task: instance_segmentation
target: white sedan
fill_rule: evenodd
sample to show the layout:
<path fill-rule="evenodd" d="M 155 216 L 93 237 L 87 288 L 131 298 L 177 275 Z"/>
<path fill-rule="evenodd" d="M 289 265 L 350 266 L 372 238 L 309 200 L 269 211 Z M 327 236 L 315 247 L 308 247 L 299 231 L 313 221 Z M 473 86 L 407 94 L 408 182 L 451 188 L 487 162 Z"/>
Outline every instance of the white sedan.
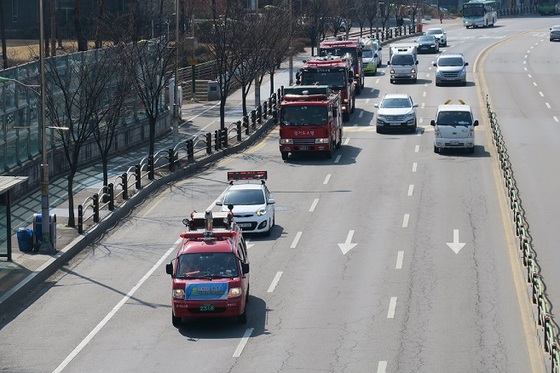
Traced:
<path fill-rule="evenodd" d="M 275 224 L 275 209 L 274 207 L 275 201 L 264 182 L 260 183 L 231 184 L 216 202 L 216 205 L 221 206 L 221 211 L 229 211 L 229 205 L 233 205 L 234 220 L 243 231 L 245 233 L 263 233 L 269 236 L 272 228 Z"/>
<path fill-rule="evenodd" d="M 446 47 L 447 45 L 447 33 L 442 29 L 444 28 L 429 28 L 426 32 L 427 35 L 434 35 L 439 42 L 440 46 Z"/>

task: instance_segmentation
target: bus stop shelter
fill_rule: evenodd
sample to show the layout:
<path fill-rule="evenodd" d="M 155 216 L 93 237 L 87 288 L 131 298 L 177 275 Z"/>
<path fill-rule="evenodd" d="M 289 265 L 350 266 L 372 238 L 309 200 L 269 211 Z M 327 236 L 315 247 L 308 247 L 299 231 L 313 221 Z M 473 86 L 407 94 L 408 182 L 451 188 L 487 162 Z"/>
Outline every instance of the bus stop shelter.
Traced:
<path fill-rule="evenodd" d="M 11 221 L 11 204 L 10 191 L 19 184 L 26 181 L 29 177 L 17 176 L 0 176 L 0 257 L 5 257 L 8 261 L 12 261 L 12 247 L 11 240 L 12 242 Z"/>

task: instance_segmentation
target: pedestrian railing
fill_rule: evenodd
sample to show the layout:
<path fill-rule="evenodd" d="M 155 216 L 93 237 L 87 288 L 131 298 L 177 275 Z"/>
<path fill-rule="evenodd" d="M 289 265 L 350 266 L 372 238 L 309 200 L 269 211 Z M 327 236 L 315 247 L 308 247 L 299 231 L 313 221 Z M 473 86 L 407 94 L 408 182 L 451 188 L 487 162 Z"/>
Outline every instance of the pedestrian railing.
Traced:
<path fill-rule="evenodd" d="M 519 190 L 516 184 L 512 167 L 496 114 L 492 109 L 488 95 L 486 95 L 486 101 L 487 113 L 492 130 L 492 138 L 498 154 L 498 160 L 502 175 L 504 179 L 504 184 L 512 213 L 512 217 L 515 228 L 515 234 L 518 239 L 521 260 L 526 272 L 524 276 L 530 288 L 530 298 L 536 310 L 534 314 L 539 330 L 539 335 L 542 340 L 542 345 L 545 351 L 550 354 L 551 360 L 550 372 L 555 373 L 559 372 L 560 364 L 560 354 L 557 347 L 558 335 L 558 328 L 551 313 L 551 303 L 547 297 L 544 283 L 540 274 L 540 268 L 536 260 L 536 253 L 532 245 L 532 238 L 529 231 L 529 225 L 526 219 Z"/>
<path fill-rule="evenodd" d="M 82 234 L 100 221 L 100 211 L 105 210 L 111 211 L 133 196 L 151 182 L 194 164 L 204 162 L 213 156 L 239 145 L 256 134 L 259 130 L 274 124 L 277 117 L 277 106 L 284 89 L 280 89 L 264 102 L 238 121 L 231 124 L 225 128 L 216 130 L 212 132 L 200 132 L 183 141 L 179 142 L 174 148 L 158 150 L 154 155 L 142 158 L 138 164 L 130 168 L 111 183 L 103 187 L 95 194 L 86 198 L 78 207 L 78 233 Z"/>

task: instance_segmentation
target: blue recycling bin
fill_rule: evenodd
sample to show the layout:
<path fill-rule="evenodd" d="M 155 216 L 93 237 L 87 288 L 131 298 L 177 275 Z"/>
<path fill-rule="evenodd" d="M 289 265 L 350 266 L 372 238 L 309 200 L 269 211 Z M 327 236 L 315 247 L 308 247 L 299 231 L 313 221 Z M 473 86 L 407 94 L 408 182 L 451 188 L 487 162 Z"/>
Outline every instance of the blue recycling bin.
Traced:
<path fill-rule="evenodd" d="M 18 246 L 21 252 L 32 252 L 34 247 L 33 242 L 33 232 L 31 228 L 20 228 L 17 233 L 17 236 Z"/>
<path fill-rule="evenodd" d="M 33 245 L 37 250 L 42 242 L 42 213 L 35 213 L 33 219 Z M 49 215 L 50 233 L 50 240 L 54 249 L 56 249 L 56 214 Z"/>

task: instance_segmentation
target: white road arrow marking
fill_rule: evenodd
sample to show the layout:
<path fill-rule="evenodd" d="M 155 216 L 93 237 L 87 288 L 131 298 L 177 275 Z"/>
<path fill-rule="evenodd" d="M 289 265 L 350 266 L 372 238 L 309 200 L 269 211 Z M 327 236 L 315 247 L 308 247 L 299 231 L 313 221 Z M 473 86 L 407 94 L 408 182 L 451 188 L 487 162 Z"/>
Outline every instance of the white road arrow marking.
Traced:
<path fill-rule="evenodd" d="M 453 232 L 453 242 L 449 243 L 445 243 L 457 254 L 466 244 L 467 243 L 460 243 L 459 240 L 459 231 L 458 229 L 454 229 Z"/>
<path fill-rule="evenodd" d="M 353 235 L 355 231 L 354 230 L 350 230 L 347 236 L 345 243 L 339 243 L 338 245 L 344 255 L 352 249 L 358 244 L 354 243 L 351 243 Z"/>

